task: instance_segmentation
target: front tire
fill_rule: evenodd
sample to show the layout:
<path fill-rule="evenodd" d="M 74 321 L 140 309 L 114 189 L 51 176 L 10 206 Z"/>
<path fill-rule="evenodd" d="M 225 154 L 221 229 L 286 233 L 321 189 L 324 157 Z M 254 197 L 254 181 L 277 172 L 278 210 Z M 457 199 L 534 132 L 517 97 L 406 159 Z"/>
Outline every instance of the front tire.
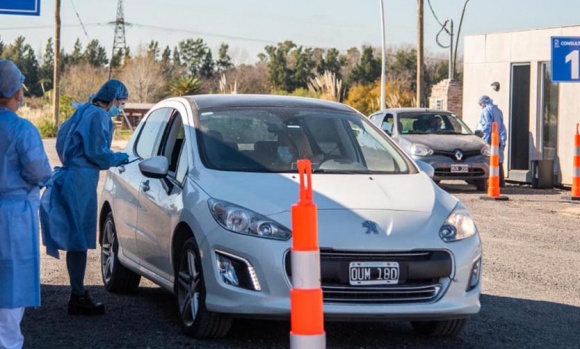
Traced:
<path fill-rule="evenodd" d="M 433 336 L 440 337 L 454 337 L 458 335 L 462 330 L 467 322 L 467 319 L 463 318 L 459 319 L 455 319 L 438 321 L 416 321 L 410 322 L 415 331 L 423 335 Z"/>
<path fill-rule="evenodd" d="M 105 287 L 109 292 L 120 293 L 133 293 L 137 291 L 140 282 L 141 276 L 128 269 L 120 263 L 118 256 L 119 244 L 112 212 L 108 212 L 103 227 L 101 243 L 101 269 L 102 279 Z"/>
<path fill-rule="evenodd" d="M 232 322 L 232 318 L 224 315 L 213 313 L 207 310 L 205 303 L 206 297 L 206 292 L 199 250 L 194 238 L 189 238 L 184 244 L 179 255 L 179 261 L 176 268 L 175 285 L 175 292 L 182 330 L 189 336 L 200 339 L 205 338 L 217 338 L 224 337 L 229 332 Z"/>

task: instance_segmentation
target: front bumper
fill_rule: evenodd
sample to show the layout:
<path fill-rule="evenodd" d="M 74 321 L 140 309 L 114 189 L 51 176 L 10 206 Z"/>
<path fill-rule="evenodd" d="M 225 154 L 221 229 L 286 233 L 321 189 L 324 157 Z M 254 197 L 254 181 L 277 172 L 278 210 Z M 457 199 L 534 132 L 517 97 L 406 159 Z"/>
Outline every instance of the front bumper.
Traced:
<path fill-rule="evenodd" d="M 489 158 L 482 155 L 474 156 L 465 158 L 459 161 L 449 156 L 435 154 L 427 157 L 413 156 L 413 160 L 419 160 L 430 164 L 434 169 L 434 180 L 464 180 L 468 181 L 479 180 L 483 180 L 489 178 Z M 452 172 L 453 165 L 467 165 L 467 172 Z"/>
<path fill-rule="evenodd" d="M 210 245 L 206 239 L 201 245 L 203 258 L 202 260 L 207 293 L 206 304 L 208 310 L 240 317 L 288 319 L 290 314 L 290 299 L 291 280 L 287 268 L 287 256 L 290 252 L 291 241 L 272 241 L 223 232 L 219 234 L 212 234 Z M 479 236 L 467 240 L 442 245 L 450 247 L 448 251 L 452 264 L 448 276 L 435 279 L 441 288 L 433 298 L 420 301 L 370 302 L 353 300 L 343 301 L 329 298 L 323 287 L 324 299 L 324 311 L 326 319 L 346 320 L 411 319 L 444 319 L 466 317 L 478 313 L 480 309 L 480 299 L 481 281 L 471 290 L 467 290 L 473 264 L 482 257 Z M 260 283 L 261 290 L 257 291 L 227 284 L 220 275 L 216 266 L 216 251 L 223 251 L 242 258 L 251 264 Z"/>

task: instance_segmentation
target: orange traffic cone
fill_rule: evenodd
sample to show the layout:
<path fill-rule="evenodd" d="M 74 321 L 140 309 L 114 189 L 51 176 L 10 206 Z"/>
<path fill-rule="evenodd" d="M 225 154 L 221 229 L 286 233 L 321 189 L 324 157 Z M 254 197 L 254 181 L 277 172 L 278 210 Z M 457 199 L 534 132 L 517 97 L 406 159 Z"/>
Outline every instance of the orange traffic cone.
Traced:
<path fill-rule="evenodd" d="M 573 167 L 571 197 L 572 200 L 580 200 L 580 122 L 577 127 L 574 144 Z"/>
<path fill-rule="evenodd" d="M 316 206 L 313 201 L 313 195 L 311 181 L 311 160 L 301 160 L 297 162 L 300 178 L 299 202 L 292 206 L 292 246 L 291 253 L 292 287 L 290 293 L 291 317 L 290 349 L 320 349 L 326 347 L 323 310 L 323 295 L 320 280 L 320 254 L 318 245 L 317 226 L 317 215 Z"/>
<path fill-rule="evenodd" d="M 490 172 L 488 182 L 488 187 L 487 196 L 482 196 L 481 199 L 502 200 L 506 200 L 510 199 L 506 196 L 500 196 L 500 181 L 499 158 L 499 138 L 498 123 L 493 121 L 492 126 L 491 148 L 490 165 L 489 170 Z"/>

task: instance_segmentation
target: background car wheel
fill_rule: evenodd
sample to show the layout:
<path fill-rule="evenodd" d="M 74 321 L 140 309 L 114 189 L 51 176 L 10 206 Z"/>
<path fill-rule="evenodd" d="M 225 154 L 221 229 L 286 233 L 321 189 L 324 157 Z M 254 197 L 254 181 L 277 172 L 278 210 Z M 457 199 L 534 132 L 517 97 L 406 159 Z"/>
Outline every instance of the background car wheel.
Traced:
<path fill-rule="evenodd" d="M 119 262 L 118 255 L 119 248 L 115 225 L 112 212 L 108 212 L 103 227 L 101 246 L 101 269 L 102 279 L 106 289 L 111 292 L 120 293 L 132 293 L 137 291 L 140 282 L 141 276 L 128 269 Z"/>
<path fill-rule="evenodd" d="M 476 185 L 476 190 L 481 192 L 485 192 L 487 189 L 488 183 L 486 179 L 482 180 L 480 180 L 474 181 L 475 187 Z"/>
<path fill-rule="evenodd" d="M 457 319 L 438 321 L 416 321 L 410 322 L 416 332 L 425 335 L 445 337 L 453 337 L 459 334 L 464 327 L 467 322 L 467 319 Z"/>
<path fill-rule="evenodd" d="M 232 318 L 219 314 L 209 312 L 205 305 L 206 293 L 198 246 L 193 238 L 189 238 L 184 244 L 180 254 L 176 272 L 175 283 L 175 293 L 177 300 L 178 311 L 180 318 L 180 323 L 183 330 L 187 335 L 197 338 L 216 338 L 223 337 L 229 332 L 232 322 Z"/>

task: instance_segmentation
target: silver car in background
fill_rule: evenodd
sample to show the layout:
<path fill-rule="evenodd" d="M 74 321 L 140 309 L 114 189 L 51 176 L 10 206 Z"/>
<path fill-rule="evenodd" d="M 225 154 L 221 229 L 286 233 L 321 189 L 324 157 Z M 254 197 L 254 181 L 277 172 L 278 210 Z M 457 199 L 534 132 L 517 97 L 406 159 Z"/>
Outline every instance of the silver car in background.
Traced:
<path fill-rule="evenodd" d="M 108 291 L 121 293 L 136 292 L 143 276 L 175 295 L 180 324 L 185 333 L 196 338 L 222 337 L 228 333 L 234 317 L 289 319 L 292 262 L 291 206 L 298 201 L 299 179 L 295 160 L 307 157 L 313 163 L 312 186 L 317 208 L 321 274 L 325 319 L 383 321 L 408 319 L 419 333 L 453 337 L 463 328 L 468 318 L 480 311 L 482 248 L 477 228 L 467 208 L 453 196 L 439 188 L 429 177 L 432 168 L 425 163 L 415 162 L 362 114 L 343 104 L 308 98 L 250 95 L 197 95 L 164 100 L 155 105 L 142 120 L 126 147 L 133 162 L 108 170 L 100 202 L 99 236 L 103 282 Z"/>
<path fill-rule="evenodd" d="M 393 108 L 379 111 L 369 116 L 370 120 L 390 135 L 414 159 L 426 162 L 433 166 L 435 171 L 433 180 L 438 183 L 442 180 L 464 180 L 468 183 L 476 186 L 477 191 L 485 191 L 487 187 L 487 180 L 489 176 L 489 164 L 490 148 L 488 144 L 472 132 L 466 124 L 456 115 L 447 111 L 419 108 Z"/>

